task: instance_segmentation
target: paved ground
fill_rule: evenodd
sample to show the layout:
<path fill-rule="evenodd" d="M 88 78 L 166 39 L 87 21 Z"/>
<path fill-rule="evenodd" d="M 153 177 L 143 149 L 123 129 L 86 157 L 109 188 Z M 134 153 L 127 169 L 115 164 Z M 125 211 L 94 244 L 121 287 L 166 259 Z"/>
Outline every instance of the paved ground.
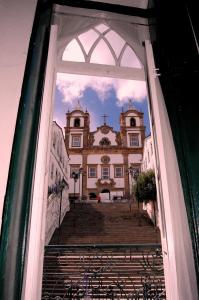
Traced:
<path fill-rule="evenodd" d="M 158 228 L 154 227 L 146 212 L 142 210 L 139 211 L 136 206 L 133 206 L 131 212 L 127 203 L 76 203 L 66 215 L 59 230 L 56 230 L 51 240 L 50 244 L 121 244 L 132 243 L 136 244 L 153 243 L 160 243 L 160 233 Z"/>

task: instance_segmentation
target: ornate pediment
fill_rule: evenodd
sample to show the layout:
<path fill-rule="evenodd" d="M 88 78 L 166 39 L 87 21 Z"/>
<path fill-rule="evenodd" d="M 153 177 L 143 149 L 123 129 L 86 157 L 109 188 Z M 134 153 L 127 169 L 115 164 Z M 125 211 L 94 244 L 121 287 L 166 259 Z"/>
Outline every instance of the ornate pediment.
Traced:
<path fill-rule="evenodd" d="M 112 128 L 106 125 L 104 125 L 100 127 L 101 132 L 104 134 L 108 134 L 109 132 Z"/>

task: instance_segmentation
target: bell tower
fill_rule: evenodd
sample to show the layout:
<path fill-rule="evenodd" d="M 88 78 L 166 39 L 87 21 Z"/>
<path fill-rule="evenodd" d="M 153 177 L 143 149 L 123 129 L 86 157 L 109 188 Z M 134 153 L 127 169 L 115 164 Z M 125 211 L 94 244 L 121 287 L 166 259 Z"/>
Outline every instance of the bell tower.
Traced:
<path fill-rule="evenodd" d="M 144 143 L 145 133 L 145 127 L 143 124 L 143 113 L 137 110 L 136 109 L 133 105 L 131 100 L 129 100 L 128 110 L 126 112 L 122 112 L 120 115 L 120 129 L 123 147 L 132 148 L 138 148 L 143 147 Z"/>
<path fill-rule="evenodd" d="M 65 138 L 65 144 L 67 149 L 78 149 L 85 148 L 87 145 L 87 139 L 90 128 L 90 116 L 86 109 L 85 113 L 80 105 L 79 100 L 78 103 L 76 107 L 75 107 L 73 111 L 69 111 L 66 113 L 66 117 Z"/>

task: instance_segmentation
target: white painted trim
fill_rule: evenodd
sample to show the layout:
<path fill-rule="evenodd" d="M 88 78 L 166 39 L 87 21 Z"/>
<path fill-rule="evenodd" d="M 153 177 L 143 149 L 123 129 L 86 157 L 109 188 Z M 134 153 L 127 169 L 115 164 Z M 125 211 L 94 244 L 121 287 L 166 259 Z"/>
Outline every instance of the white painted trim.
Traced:
<path fill-rule="evenodd" d="M 51 132 L 52 124 L 52 115 L 55 85 L 55 69 L 56 55 L 57 27 L 52 25 L 49 45 L 49 49 L 45 82 L 40 126 L 37 156 L 35 173 L 35 177 L 33 197 L 28 245 L 26 255 L 26 264 L 24 276 L 23 295 L 22 300 L 36 300 L 41 299 L 41 291 L 42 279 L 44 250 L 45 234 L 45 225 L 46 213 L 48 180 L 50 149 Z"/>
<path fill-rule="evenodd" d="M 122 79 L 135 80 L 145 81 L 146 80 L 145 76 L 145 72 L 144 69 L 136 68 L 132 68 L 115 66 L 111 66 L 100 64 L 89 63 L 83 62 L 76 62 L 62 61 L 62 62 L 58 64 L 58 68 L 57 71 L 61 73 L 77 74 L 82 75 L 98 76 L 105 77 L 118 78 Z"/>
<path fill-rule="evenodd" d="M 164 206 L 167 246 L 164 242 L 164 238 L 162 245 L 163 249 L 167 299 L 170 300 L 194 300 L 198 299 L 196 278 L 191 240 L 187 216 L 178 165 L 172 134 L 161 88 L 156 71 L 153 54 L 152 46 L 149 41 L 145 41 L 146 53 L 147 58 L 148 76 L 151 99 L 152 112 L 154 116 L 154 123 L 157 143 L 157 147 L 159 162 L 160 174 L 159 174 L 162 185 L 162 189 Z"/>

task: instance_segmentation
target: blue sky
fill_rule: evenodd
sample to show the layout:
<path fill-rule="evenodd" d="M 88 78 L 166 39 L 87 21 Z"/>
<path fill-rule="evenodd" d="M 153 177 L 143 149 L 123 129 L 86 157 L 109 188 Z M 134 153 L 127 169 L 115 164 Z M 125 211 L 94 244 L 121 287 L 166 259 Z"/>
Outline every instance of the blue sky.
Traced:
<path fill-rule="evenodd" d="M 145 93 L 140 91 L 136 93 L 136 85 L 134 85 L 133 92 L 128 89 L 127 81 L 123 80 L 121 85 L 113 84 L 110 78 L 107 84 L 107 80 L 97 78 L 97 84 L 92 82 L 93 78 L 91 79 L 91 83 L 86 80 L 86 84 L 81 85 L 86 76 L 82 77 L 73 75 L 72 79 L 67 80 L 67 76 L 61 83 L 58 80 L 55 95 L 54 118 L 62 128 L 66 125 L 66 117 L 65 115 L 68 110 L 73 111 L 79 100 L 83 110 L 87 110 L 90 114 L 91 122 L 91 131 L 96 130 L 96 127 L 103 124 L 103 119 L 101 116 L 104 114 L 108 115 L 107 124 L 114 128 L 114 130 L 119 131 L 119 117 L 123 107 L 124 112 L 128 109 L 128 103 L 129 99 L 133 99 L 133 104 L 135 108 L 144 113 L 144 124 L 146 127 L 146 137 L 150 132 L 147 102 Z M 123 86 L 126 86 L 125 93 L 123 90 Z M 131 81 L 130 86 L 133 85 L 133 81 Z"/>

